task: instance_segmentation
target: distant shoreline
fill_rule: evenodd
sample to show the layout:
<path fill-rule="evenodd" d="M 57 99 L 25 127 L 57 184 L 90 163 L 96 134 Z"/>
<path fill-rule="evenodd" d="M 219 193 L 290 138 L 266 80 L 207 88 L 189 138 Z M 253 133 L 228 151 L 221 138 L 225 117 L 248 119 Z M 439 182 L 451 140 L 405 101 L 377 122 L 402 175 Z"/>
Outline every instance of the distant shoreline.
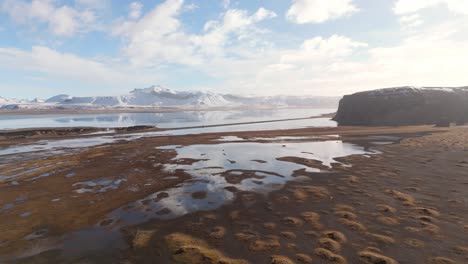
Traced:
<path fill-rule="evenodd" d="M 176 107 L 146 108 L 148 107 L 140 108 L 120 108 L 98 109 L 28 109 L 6 110 L 0 110 L 0 115 L 33 115 L 56 114 L 107 114 L 130 113 L 159 113 L 182 112 L 209 111 L 228 111 L 251 110 L 268 110 L 295 109 L 332 109 L 329 107 L 311 107 L 303 106 L 273 107 L 275 106 L 267 107 L 251 107 L 240 106 L 236 107 L 198 107 L 182 108 Z"/>

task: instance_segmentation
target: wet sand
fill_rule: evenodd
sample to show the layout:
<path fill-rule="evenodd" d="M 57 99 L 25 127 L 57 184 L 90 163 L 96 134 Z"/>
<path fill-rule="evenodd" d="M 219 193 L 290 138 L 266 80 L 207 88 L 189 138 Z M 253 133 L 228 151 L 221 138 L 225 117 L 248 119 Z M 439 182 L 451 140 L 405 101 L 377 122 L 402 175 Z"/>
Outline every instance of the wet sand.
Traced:
<path fill-rule="evenodd" d="M 60 153 L 51 153 L 46 156 L 28 153 L 8 158 L 0 163 L 0 185 L 1 193 L 0 256 L 24 256 L 23 260 L 10 260 L 14 263 L 284 263 L 466 263 L 468 242 L 468 209 L 466 189 L 468 185 L 468 130 L 464 128 L 403 127 L 385 128 L 340 127 L 248 132 L 215 133 L 195 135 L 165 136 L 120 142 Z M 118 207 L 128 211 L 127 205 L 156 193 L 155 201 L 166 199 L 171 195 L 164 191 L 193 179 L 192 174 L 182 170 L 167 171 L 163 165 L 170 164 L 176 167 L 190 166 L 204 159 L 202 155 L 188 159 L 177 159 L 177 148 L 159 148 L 166 146 L 216 145 L 226 136 L 254 143 L 269 143 L 268 137 L 295 137 L 295 139 L 283 139 L 281 144 L 316 142 L 335 140 L 357 144 L 380 152 L 376 155 L 355 155 L 337 159 L 329 167 L 318 161 L 289 156 L 279 157 L 281 161 L 311 168 L 294 171 L 295 179 L 267 193 L 239 190 L 233 187 L 227 190 L 233 194 L 234 200 L 215 210 L 201 211 L 170 219 L 153 219 L 143 224 L 127 225 L 115 230 L 120 225 L 107 217 Z M 59 249 L 41 252 L 48 248 L 53 249 L 68 239 L 67 234 L 96 226 L 122 237 L 119 243 L 97 246 L 94 252 L 80 255 L 80 244 L 70 245 L 78 251 L 65 254 Z M 246 169 L 238 175 L 224 176 L 228 182 L 238 183 L 248 179 L 261 186 L 263 177 Z M 27 143 L 47 135 L 35 135 L 36 138 L 2 139 L 4 146 Z M 211 193 L 198 190 L 190 194 L 195 199 L 204 200 Z M 164 215 L 171 214 L 167 210 L 159 210 L 156 214 Z M 377 141 L 392 143 L 388 145 L 370 144 Z M 260 166 L 266 161 L 254 159 Z M 99 233 L 91 233 L 91 237 L 99 238 Z M 55 241 L 41 239 L 45 237 L 53 237 Z"/>
<path fill-rule="evenodd" d="M 403 140 L 400 144 L 377 147 L 383 154 L 369 157 L 351 156 L 342 160 L 353 167 L 334 166 L 330 173 L 306 173 L 304 178 L 295 182 L 289 182 L 285 187 L 266 196 L 247 192 L 238 194 L 238 199 L 232 204 L 213 212 L 202 212 L 169 221 L 157 221 L 131 229 L 127 232 L 129 241 L 134 241 L 139 232 L 151 230 L 155 233 L 144 246 L 138 245 L 127 251 L 129 263 L 169 263 L 174 260 L 178 263 L 192 263 L 191 260 L 207 257 L 210 261 L 196 263 L 218 263 L 219 258 L 228 263 L 468 263 L 468 202 L 467 198 L 468 174 L 468 130 L 456 129 L 448 132 Z M 204 241 L 194 245 L 192 239 Z M 216 250 L 223 253 L 214 254 L 208 250 Z"/>

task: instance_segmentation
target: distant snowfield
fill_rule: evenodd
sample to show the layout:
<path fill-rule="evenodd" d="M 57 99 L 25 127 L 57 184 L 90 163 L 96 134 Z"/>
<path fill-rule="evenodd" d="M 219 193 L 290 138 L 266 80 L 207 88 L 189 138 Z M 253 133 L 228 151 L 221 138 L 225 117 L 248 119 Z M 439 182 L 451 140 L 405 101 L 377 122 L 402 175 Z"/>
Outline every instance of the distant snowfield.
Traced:
<path fill-rule="evenodd" d="M 275 107 L 302 107 L 337 108 L 340 97 L 322 97 L 300 96 L 240 96 L 210 92 L 198 91 L 176 91 L 159 86 L 152 86 L 148 88 L 135 89 L 128 94 L 117 96 L 75 97 L 63 94 L 52 97 L 46 100 L 37 98 L 31 101 L 25 100 L 11 100 L 0 97 L 0 110 L 22 110 L 33 109 L 43 110 L 66 109 L 73 110 L 104 109 L 162 107 L 195 108 L 224 107 L 260 107 L 264 106 Z"/>

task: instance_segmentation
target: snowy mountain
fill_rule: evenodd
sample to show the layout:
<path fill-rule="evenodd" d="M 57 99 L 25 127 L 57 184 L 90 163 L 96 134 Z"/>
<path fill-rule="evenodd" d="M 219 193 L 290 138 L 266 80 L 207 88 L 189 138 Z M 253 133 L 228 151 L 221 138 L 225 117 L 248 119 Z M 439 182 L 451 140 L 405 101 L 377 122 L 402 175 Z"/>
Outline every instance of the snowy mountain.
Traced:
<path fill-rule="evenodd" d="M 34 103 L 43 103 L 46 101 L 40 98 L 36 98 L 32 100 L 29 102 Z"/>
<path fill-rule="evenodd" d="M 64 101 L 68 99 L 71 99 L 71 96 L 63 94 L 59 94 L 61 95 L 57 95 L 50 98 L 45 101 L 47 103 L 59 103 Z"/>
<path fill-rule="evenodd" d="M 19 102 L 0 98 L 0 109 L 28 109 L 32 108 L 41 109 L 90 109 L 138 107 L 172 107 L 189 108 L 198 107 L 202 108 L 217 107 L 239 107 L 243 106 L 256 107 L 260 107 L 271 106 L 276 107 L 299 106 L 331 108 L 336 108 L 340 98 L 336 97 L 315 97 L 273 96 L 266 97 L 256 96 L 240 96 L 201 91 L 176 91 L 159 86 L 151 86 L 151 87 L 133 90 L 128 94 L 116 96 L 76 97 L 62 94 L 52 97 L 46 100 L 37 99 L 26 102 L 23 101 Z"/>

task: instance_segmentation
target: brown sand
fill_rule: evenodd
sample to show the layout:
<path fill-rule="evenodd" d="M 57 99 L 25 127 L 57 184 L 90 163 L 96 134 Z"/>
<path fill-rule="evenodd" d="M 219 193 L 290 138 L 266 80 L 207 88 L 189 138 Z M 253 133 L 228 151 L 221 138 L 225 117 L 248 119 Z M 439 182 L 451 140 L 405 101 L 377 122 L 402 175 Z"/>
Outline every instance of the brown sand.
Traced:
<path fill-rule="evenodd" d="M 212 212 L 199 212 L 168 221 L 157 220 L 138 226 L 128 228 L 129 243 L 134 245 L 120 255 L 121 263 L 233 263 L 325 263 L 466 263 L 468 212 L 466 200 L 468 149 L 468 132 L 465 128 L 452 129 L 446 132 L 406 139 L 399 144 L 375 147 L 383 154 L 369 157 L 352 156 L 342 159 L 352 168 L 335 164 L 330 172 L 312 174 L 299 181 L 288 182 L 284 187 L 265 196 L 257 193 L 239 193 L 235 201 Z M 176 154 L 171 151 L 155 151 L 154 146 L 171 144 L 184 145 L 203 143 L 210 144 L 211 140 L 228 134 L 220 134 L 153 138 L 92 148 L 69 156 L 23 161 L 19 164 L 14 162 L 0 169 L 4 174 L 18 166 L 49 166 L 58 170 L 63 166 L 87 165 L 75 168 L 82 180 L 91 180 L 97 175 L 111 175 L 116 178 L 125 174 L 132 174 L 131 180 L 122 184 L 125 188 L 138 186 L 138 192 L 114 192 L 84 196 L 80 200 L 64 195 L 59 202 L 51 204 L 59 188 L 65 195 L 73 192 L 71 185 L 74 181 L 57 172 L 57 177 L 50 177 L 32 184 L 11 185 L 8 181 L 0 182 L 0 188 L 5 190 L 0 197 L 2 203 L 12 202 L 18 196 L 27 195 L 31 202 L 18 205 L 11 210 L 2 213 L 1 234 L 0 253 L 21 251 L 28 243 L 20 238 L 48 223 L 54 223 L 49 232 L 59 234 L 94 224 L 110 210 L 182 182 L 190 177 L 180 171 L 175 179 L 160 180 L 167 176 L 158 164 L 168 163 Z M 320 135 L 339 133 L 342 140 L 365 140 L 365 135 L 428 131 L 436 132 L 445 130 L 425 127 L 403 128 L 363 128 L 311 129 L 284 131 L 241 132 L 229 134 L 245 137 Z M 24 260 L 24 263 L 50 263 L 42 255 Z M 24 211 L 34 211 L 35 217 L 22 219 L 17 216 Z M 157 174 L 159 180 L 145 188 L 149 175 Z M 42 172 L 34 172 L 21 176 L 23 180 L 33 178 Z M 91 258 L 83 257 L 84 263 L 104 263 Z M 77 212 L 65 208 L 77 208 Z"/>

